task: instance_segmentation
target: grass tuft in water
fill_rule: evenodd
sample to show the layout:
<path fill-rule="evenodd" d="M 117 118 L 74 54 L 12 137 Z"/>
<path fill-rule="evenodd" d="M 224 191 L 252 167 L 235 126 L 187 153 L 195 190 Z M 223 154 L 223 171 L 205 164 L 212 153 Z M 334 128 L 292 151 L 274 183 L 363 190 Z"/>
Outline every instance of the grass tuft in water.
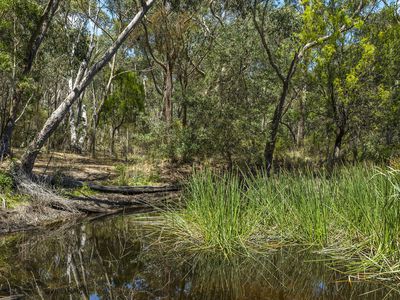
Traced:
<path fill-rule="evenodd" d="M 299 244 L 312 246 L 341 260 L 352 273 L 384 274 L 390 272 L 389 276 L 400 275 L 400 204 L 400 172 L 393 169 L 381 170 L 368 167 L 349 167 L 340 169 L 333 174 L 305 172 L 301 173 L 291 173 L 285 172 L 268 178 L 261 173 L 241 179 L 234 175 L 217 175 L 208 170 L 195 174 L 190 182 L 185 195 L 187 207 L 179 211 L 166 213 L 168 231 L 176 237 L 180 245 L 196 250 L 205 249 L 212 251 L 221 251 L 227 255 L 238 252 L 245 252 L 265 250 L 278 244 Z"/>
<path fill-rule="evenodd" d="M 208 170 L 203 172 L 194 174 L 185 193 L 187 204 L 186 208 L 178 212 L 171 212 L 167 214 L 168 221 L 174 233 L 187 243 L 191 243 L 194 248 L 219 250 L 227 254 L 246 249 L 246 245 L 254 236 L 257 232 L 262 219 L 262 212 L 259 204 L 247 196 L 245 189 L 236 176 L 227 174 L 221 175 L 214 174 Z"/>

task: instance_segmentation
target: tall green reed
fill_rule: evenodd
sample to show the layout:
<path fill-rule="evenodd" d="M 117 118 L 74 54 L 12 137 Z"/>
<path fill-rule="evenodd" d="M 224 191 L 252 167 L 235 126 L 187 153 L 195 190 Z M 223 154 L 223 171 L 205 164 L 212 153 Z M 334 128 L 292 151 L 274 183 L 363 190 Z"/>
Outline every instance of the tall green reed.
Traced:
<path fill-rule="evenodd" d="M 396 268 L 400 274 L 397 262 L 400 258 L 400 172 L 392 169 L 383 170 L 362 166 L 357 167 L 344 167 L 332 173 L 320 172 L 284 172 L 267 178 L 263 173 L 246 176 L 240 180 L 238 176 L 229 174 L 218 175 L 208 170 L 194 174 L 185 193 L 187 205 L 183 210 L 169 213 L 169 227 L 183 243 L 197 249 L 208 249 L 214 251 L 222 251 L 227 254 L 245 250 L 264 249 L 271 245 L 276 246 L 277 242 L 281 244 L 299 244 L 310 245 L 336 256 L 340 255 L 345 259 L 351 261 L 355 269 L 384 268 Z"/>
<path fill-rule="evenodd" d="M 248 197 L 244 186 L 236 175 L 228 174 L 214 174 L 209 169 L 200 173 L 194 174 L 188 185 L 184 195 L 187 202 L 186 208 L 181 211 L 169 213 L 168 217 L 178 234 L 193 242 L 195 247 L 214 249 L 218 249 L 228 254 L 246 248 L 245 244 L 256 234 L 262 219 L 263 209 L 256 200 Z"/>

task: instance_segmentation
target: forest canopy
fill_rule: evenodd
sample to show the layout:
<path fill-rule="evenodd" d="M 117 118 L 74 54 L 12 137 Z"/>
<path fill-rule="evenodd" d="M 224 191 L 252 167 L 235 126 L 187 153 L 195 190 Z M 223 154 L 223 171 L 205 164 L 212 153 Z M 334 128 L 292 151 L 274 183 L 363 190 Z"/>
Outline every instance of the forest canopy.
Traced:
<path fill-rule="evenodd" d="M 67 150 L 96 156 L 98 151 L 119 157 L 141 152 L 152 157 L 166 158 L 179 163 L 210 158 L 221 161 L 231 167 L 235 164 L 265 166 L 269 172 L 273 165 L 279 166 L 287 163 L 332 166 L 338 163 L 372 160 L 378 162 L 392 160 L 400 155 L 400 9 L 398 1 L 322 1 L 210 0 L 206 1 L 46 0 L 14 1 L 4 0 L 0 2 L 0 122 L 1 126 L 0 153 L 2 158 L 12 155 L 12 149 L 21 149 L 24 153 L 21 159 L 22 169 L 29 173 L 39 152 L 43 149 L 50 151 Z"/>

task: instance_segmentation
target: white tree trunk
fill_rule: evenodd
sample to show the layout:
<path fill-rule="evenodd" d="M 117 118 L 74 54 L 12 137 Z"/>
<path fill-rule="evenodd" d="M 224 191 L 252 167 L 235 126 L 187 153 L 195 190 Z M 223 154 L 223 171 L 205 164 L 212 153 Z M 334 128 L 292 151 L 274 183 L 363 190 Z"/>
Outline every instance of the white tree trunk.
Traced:
<path fill-rule="evenodd" d="M 71 106 L 71 107 L 69 110 L 69 116 L 70 134 L 70 143 L 71 149 L 74 149 L 74 147 L 77 143 L 77 131 L 75 123 L 75 111 L 73 106 Z"/>
<path fill-rule="evenodd" d="M 86 139 L 87 133 L 87 128 L 88 124 L 87 115 L 86 105 L 84 104 L 82 104 L 81 110 L 81 114 L 80 118 L 81 118 L 79 134 L 78 145 L 81 150 L 84 148 L 84 144 Z"/>
<path fill-rule="evenodd" d="M 32 171 L 36 158 L 46 141 L 56 129 L 65 116 L 71 106 L 79 97 L 86 88 L 91 82 L 96 74 L 109 62 L 117 51 L 144 16 L 156 0 L 147 0 L 139 11 L 125 28 L 119 35 L 115 41 L 96 63 L 94 63 L 85 75 L 80 76 L 78 75 L 73 91 L 69 94 L 47 120 L 25 151 L 21 159 L 20 171 L 30 175 Z M 87 65 L 87 61 L 83 63 Z"/>

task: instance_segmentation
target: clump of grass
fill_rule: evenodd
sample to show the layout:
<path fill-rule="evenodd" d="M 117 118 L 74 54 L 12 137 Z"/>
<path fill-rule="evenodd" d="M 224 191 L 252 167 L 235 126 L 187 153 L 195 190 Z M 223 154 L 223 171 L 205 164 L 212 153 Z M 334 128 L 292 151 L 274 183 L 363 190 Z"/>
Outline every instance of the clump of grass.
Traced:
<path fill-rule="evenodd" d="M 171 230 L 180 240 L 181 244 L 197 249 L 210 249 L 230 254 L 240 250 L 248 250 L 255 247 L 265 249 L 270 245 L 295 243 L 311 246 L 341 259 L 351 271 L 357 273 L 382 274 L 390 270 L 390 276 L 400 275 L 400 267 L 398 263 L 400 256 L 400 172 L 390 168 L 384 171 L 367 167 L 350 167 L 337 170 L 334 174 L 305 172 L 301 173 L 293 173 L 285 172 L 268 178 L 262 173 L 246 177 L 243 181 L 234 175 L 216 175 L 209 171 L 195 174 L 189 184 L 185 196 L 188 205 L 181 211 L 167 213 L 167 220 Z"/>
<path fill-rule="evenodd" d="M 400 268 L 396 267 L 400 256 L 400 192 L 400 172 L 393 169 L 385 171 L 362 167 L 341 168 L 333 176 L 321 173 L 316 176 L 310 173 L 296 174 L 284 173 L 272 178 L 267 178 L 261 175 L 253 177 L 250 181 L 249 197 L 258 198 L 268 212 L 268 217 L 266 221 L 266 229 L 274 229 L 283 241 L 293 241 L 304 244 L 313 245 L 324 251 L 342 259 L 345 264 L 350 264 L 354 272 L 379 272 L 390 269 L 400 274 Z"/>
<path fill-rule="evenodd" d="M 4 193 L 7 193 L 12 191 L 14 183 L 13 180 L 12 176 L 5 172 L 1 171 L 0 172 L 0 191 Z"/>
<path fill-rule="evenodd" d="M 117 176 L 113 183 L 118 185 L 129 186 L 155 185 L 161 180 L 160 176 L 156 172 L 152 172 L 152 170 L 148 170 L 148 173 L 141 170 L 134 166 L 130 166 L 126 164 L 116 164 L 115 169 Z"/>
<path fill-rule="evenodd" d="M 81 187 L 73 189 L 69 195 L 78 196 L 76 197 L 87 196 L 92 196 L 97 194 L 97 192 L 93 190 L 85 183 L 81 186 Z"/>
<path fill-rule="evenodd" d="M 245 249 L 250 240 L 256 233 L 262 219 L 262 211 L 258 209 L 260 206 L 251 199 L 247 197 L 243 186 L 235 175 L 218 175 L 214 174 L 210 171 L 206 171 L 201 173 L 196 173 L 188 185 L 185 195 L 188 204 L 184 210 L 177 212 L 171 212 L 167 214 L 167 224 L 173 227 L 171 231 L 185 243 L 190 243 L 190 246 L 199 249 L 220 250 L 226 254 L 230 254 Z"/>

